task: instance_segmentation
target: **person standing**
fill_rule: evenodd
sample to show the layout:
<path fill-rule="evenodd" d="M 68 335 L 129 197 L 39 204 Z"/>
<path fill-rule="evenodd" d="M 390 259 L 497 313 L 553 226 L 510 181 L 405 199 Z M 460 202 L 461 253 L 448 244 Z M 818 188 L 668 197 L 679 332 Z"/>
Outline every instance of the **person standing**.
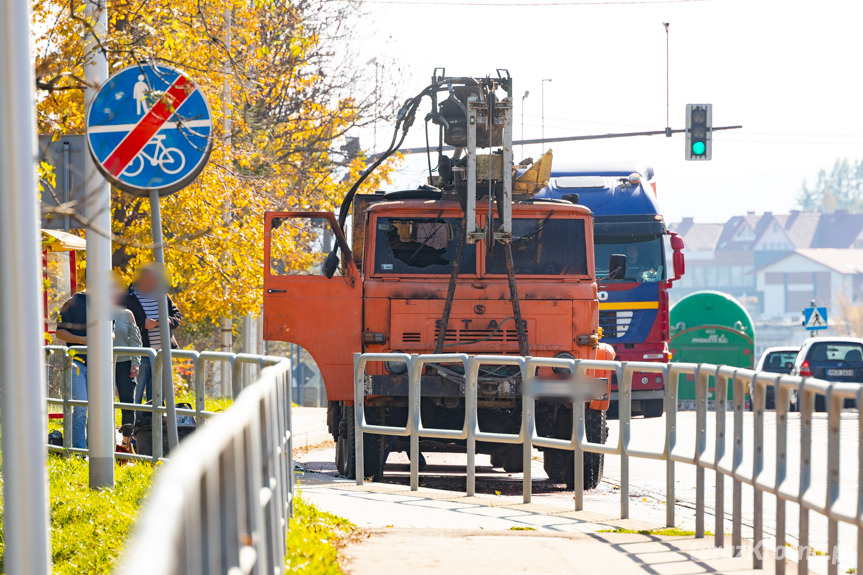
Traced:
<path fill-rule="evenodd" d="M 65 302 L 61 309 L 55 336 L 69 347 L 80 345 L 87 345 L 87 297 L 85 292 L 78 292 Z M 72 371 L 72 400 L 87 401 L 87 363 L 86 354 L 74 354 L 71 367 Z M 87 406 L 74 406 L 72 417 L 72 448 L 87 449 Z"/>
<path fill-rule="evenodd" d="M 119 401 L 123 403 L 133 403 L 141 361 L 141 356 L 135 356 L 121 355 L 116 357 L 115 368 L 115 384 Z M 118 308 L 114 314 L 114 347 L 143 347 L 141 335 L 132 312 L 125 308 Z M 125 426 L 134 424 L 135 413 L 131 410 L 122 410 L 121 424 Z M 122 303 L 124 296 L 124 291 L 121 287 L 117 293 L 117 302 Z M 130 436 L 126 435 L 127 431 L 124 431 L 123 445 L 128 446 L 130 442 Z"/>
<path fill-rule="evenodd" d="M 132 312 L 136 324 L 140 330 L 143 346 L 158 350 L 162 349 L 161 335 L 159 328 L 158 306 L 159 288 L 162 279 L 158 270 L 151 265 L 147 265 L 140 270 L 135 281 L 129 287 L 123 299 L 122 305 Z M 153 367 L 148 356 L 144 355 L 141 359 L 139 374 L 134 397 L 135 403 L 141 403 L 145 397 L 148 402 L 152 397 Z M 168 295 L 168 310 L 169 332 L 171 336 L 169 344 L 173 349 L 178 347 L 173 330 L 181 325 L 182 314 Z"/>

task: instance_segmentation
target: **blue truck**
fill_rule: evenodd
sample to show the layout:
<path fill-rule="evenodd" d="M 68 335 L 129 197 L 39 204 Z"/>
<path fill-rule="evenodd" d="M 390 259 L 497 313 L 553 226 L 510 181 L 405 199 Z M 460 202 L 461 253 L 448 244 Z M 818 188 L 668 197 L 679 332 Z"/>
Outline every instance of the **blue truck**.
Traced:
<path fill-rule="evenodd" d="M 669 362 L 669 304 L 668 291 L 674 282 L 683 276 L 685 269 L 682 238 L 668 229 L 658 205 L 653 167 L 631 164 L 592 164 L 554 167 L 548 185 L 535 195 L 536 199 L 568 200 L 588 207 L 594 214 L 594 236 L 596 271 L 599 284 L 599 310 L 603 341 L 613 346 L 619 361 Z M 637 372 L 633 378 L 632 411 L 648 417 L 660 417 L 664 410 L 664 382 L 661 375 Z M 611 254 L 627 255 L 626 277 L 613 280 L 606 278 Z M 613 380 L 609 416 L 617 412 L 617 382 Z M 672 250 L 672 270 L 667 270 L 666 235 Z"/>

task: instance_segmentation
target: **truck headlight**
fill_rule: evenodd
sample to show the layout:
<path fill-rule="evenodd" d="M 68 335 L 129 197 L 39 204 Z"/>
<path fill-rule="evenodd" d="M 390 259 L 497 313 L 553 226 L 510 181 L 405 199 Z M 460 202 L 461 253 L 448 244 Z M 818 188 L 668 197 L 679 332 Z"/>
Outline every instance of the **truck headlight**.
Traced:
<path fill-rule="evenodd" d="M 385 369 L 389 374 L 394 375 L 403 375 L 407 373 L 407 363 L 403 361 L 399 360 L 389 361 L 384 362 Z"/>
<path fill-rule="evenodd" d="M 560 359 L 575 360 L 573 354 L 566 352 L 560 352 L 553 357 Z M 571 373 L 568 368 L 558 367 L 551 368 L 555 374 L 567 374 Z"/>

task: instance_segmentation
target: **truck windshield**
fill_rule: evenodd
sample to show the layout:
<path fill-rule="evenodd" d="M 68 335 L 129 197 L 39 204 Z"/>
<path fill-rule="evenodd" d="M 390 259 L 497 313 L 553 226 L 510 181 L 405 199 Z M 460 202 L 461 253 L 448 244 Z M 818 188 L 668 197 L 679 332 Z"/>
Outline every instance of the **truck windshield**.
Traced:
<path fill-rule="evenodd" d="M 643 283 L 664 281 L 666 277 L 665 271 L 663 250 L 662 237 L 657 235 L 643 236 L 628 235 L 626 236 L 595 236 L 595 251 L 596 273 L 598 278 L 605 278 L 608 274 L 609 257 L 613 254 L 622 254 L 627 256 L 627 264 L 626 277 L 617 282 L 634 282 Z"/>
<path fill-rule="evenodd" d="M 513 219 L 513 234 L 512 247 L 515 275 L 588 275 L 587 263 L 584 219 L 551 219 L 547 217 L 534 219 Z M 507 274 L 503 247 L 498 244 L 487 261 L 487 274 Z"/>
<path fill-rule="evenodd" d="M 450 274 L 454 260 L 462 226 L 461 218 L 390 218 L 382 217 L 377 219 L 375 245 L 375 261 L 374 266 L 376 274 Z M 460 274 L 476 274 L 476 250 L 473 245 L 464 247 L 460 269 Z"/>

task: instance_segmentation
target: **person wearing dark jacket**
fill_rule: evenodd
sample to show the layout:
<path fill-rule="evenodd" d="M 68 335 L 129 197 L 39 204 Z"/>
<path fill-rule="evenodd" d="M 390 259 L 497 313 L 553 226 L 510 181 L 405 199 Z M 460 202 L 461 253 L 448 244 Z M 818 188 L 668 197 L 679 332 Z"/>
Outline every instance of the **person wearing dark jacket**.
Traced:
<path fill-rule="evenodd" d="M 78 292 L 65 302 L 61 309 L 55 336 L 61 341 L 65 342 L 67 346 L 87 345 L 87 292 Z M 75 354 L 71 365 L 72 371 L 72 400 L 87 401 L 87 362 L 86 354 Z M 87 406 L 74 406 L 72 412 L 72 447 L 79 449 L 85 449 L 87 445 Z"/>
<path fill-rule="evenodd" d="M 131 311 L 141 334 L 143 347 L 150 347 L 157 350 L 163 349 L 159 327 L 158 308 L 159 286 L 162 281 L 159 271 L 152 266 L 145 266 L 140 270 L 136 279 L 124 296 L 122 305 Z M 135 403 L 141 403 L 144 397 L 149 401 L 152 397 L 152 391 L 153 367 L 148 356 L 144 355 L 141 359 L 137 385 L 135 389 Z M 168 295 L 168 315 L 169 329 L 171 334 L 170 341 L 171 348 L 179 347 L 172 331 L 181 325 L 182 314 Z"/>

